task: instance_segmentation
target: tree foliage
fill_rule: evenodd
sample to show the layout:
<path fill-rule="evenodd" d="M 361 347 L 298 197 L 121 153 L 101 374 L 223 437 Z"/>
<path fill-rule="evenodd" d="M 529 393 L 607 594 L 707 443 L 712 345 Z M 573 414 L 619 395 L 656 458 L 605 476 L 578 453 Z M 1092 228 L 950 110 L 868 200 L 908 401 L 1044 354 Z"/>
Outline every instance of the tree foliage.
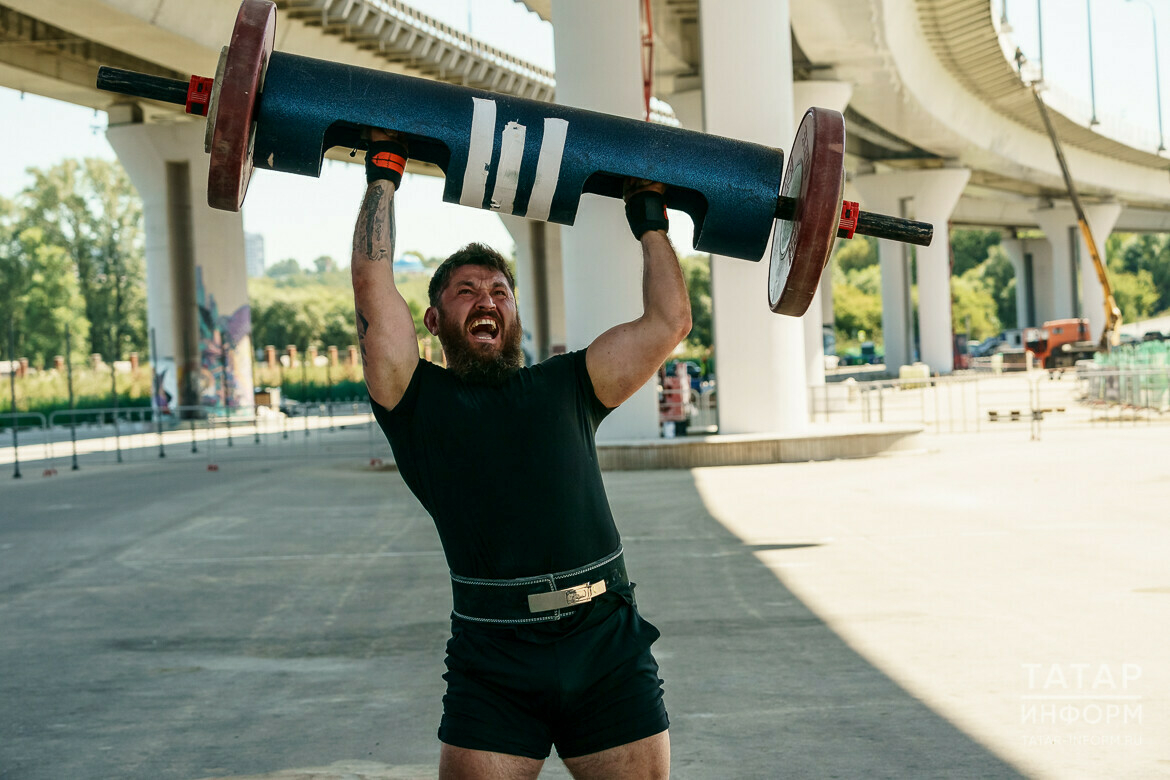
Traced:
<path fill-rule="evenodd" d="M 89 350 L 120 359 L 132 350 L 147 354 L 144 242 L 141 202 L 122 166 L 114 162 L 93 158 L 81 160 L 67 159 L 47 169 L 28 169 L 34 180 L 18 197 L 21 227 L 39 229 L 41 244 L 58 247 L 74 264 L 85 317 L 89 323 Z"/>
<path fill-rule="evenodd" d="M 288 276 L 293 276 L 301 274 L 302 270 L 298 262 L 292 258 L 287 258 L 272 265 L 265 270 L 265 276 L 272 278 L 280 278 Z"/>
<path fill-rule="evenodd" d="M 75 344 L 85 344 L 89 334 L 89 323 L 82 312 L 84 307 L 75 270 L 69 257 L 61 247 L 44 243 L 41 228 L 20 228 L 15 222 L 13 204 L 0 200 L 0 346 L 0 352 L 8 354 L 10 330 L 17 356 L 28 357 L 35 366 L 49 363 L 55 355 L 64 353 L 64 332 L 68 325 Z"/>
<path fill-rule="evenodd" d="M 692 316 L 692 329 L 687 338 L 688 345 L 693 348 L 703 349 L 713 345 L 713 326 L 710 263 L 710 257 L 705 255 L 692 255 L 684 257 L 680 261 L 689 296 Z"/>

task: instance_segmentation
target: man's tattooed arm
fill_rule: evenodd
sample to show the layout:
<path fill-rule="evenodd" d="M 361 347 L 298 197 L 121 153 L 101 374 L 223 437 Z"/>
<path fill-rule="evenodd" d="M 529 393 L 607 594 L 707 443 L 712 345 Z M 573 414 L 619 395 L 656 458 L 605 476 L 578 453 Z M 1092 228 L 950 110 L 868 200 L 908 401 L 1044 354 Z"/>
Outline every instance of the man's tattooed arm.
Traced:
<path fill-rule="evenodd" d="M 368 186 L 355 223 L 351 260 L 351 271 L 355 300 L 355 322 L 366 382 L 372 398 L 388 409 L 396 405 L 409 382 L 419 358 L 414 325 L 408 306 L 395 286 L 392 262 L 395 238 L 393 200 L 396 188 L 388 181 L 375 181 Z"/>
<path fill-rule="evenodd" d="M 393 185 L 379 181 L 369 185 L 360 211 L 355 229 L 353 250 L 354 260 L 359 260 L 359 255 L 363 255 L 365 260 L 376 262 L 386 259 L 392 261 L 395 232 L 393 200 Z"/>

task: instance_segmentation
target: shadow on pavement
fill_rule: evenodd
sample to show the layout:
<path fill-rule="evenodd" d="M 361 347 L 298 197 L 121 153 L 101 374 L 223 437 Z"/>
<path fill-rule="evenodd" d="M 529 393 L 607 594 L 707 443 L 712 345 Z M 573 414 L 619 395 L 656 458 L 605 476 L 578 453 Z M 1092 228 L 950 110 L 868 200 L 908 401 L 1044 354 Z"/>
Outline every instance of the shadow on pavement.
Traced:
<path fill-rule="evenodd" d="M 445 563 L 432 524 L 394 472 L 371 470 L 357 460 L 320 463 L 239 462 L 212 474 L 195 463 L 92 469 L 46 482 L 3 486 L 0 520 L 0 778 L 185 778 L 256 774 L 354 761 L 384 767 L 381 777 L 426 776 L 437 763 L 444 649 L 450 605 Z M 847 646 L 752 554 L 775 545 L 745 546 L 707 513 L 689 472 L 615 472 L 606 478 L 643 614 L 662 630 L 658 654 L 671 718 L 675 778 L 870 777 L 1014 777 L 1015 770 L 906 692 Z M 546 776 L 565 776 L 551 761 Z"/>

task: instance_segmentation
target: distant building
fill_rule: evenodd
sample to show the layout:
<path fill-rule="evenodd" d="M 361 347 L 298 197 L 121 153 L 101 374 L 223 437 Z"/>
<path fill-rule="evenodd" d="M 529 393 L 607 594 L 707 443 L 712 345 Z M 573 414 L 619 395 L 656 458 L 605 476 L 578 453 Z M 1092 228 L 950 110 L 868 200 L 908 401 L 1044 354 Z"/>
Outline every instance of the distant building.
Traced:
<path fill-rule="evenodd" d="M 426 273 L 430 274 L 434 272 L 426 268 L 414 254 L 404 254 L 394 261 L 393 265 L 395 272 L 402 273 Z"/>
<path fill-rule="evenodd" d="M 253 278 L 260 277 L 264 275 L 266 265 L 265 260 L 264 238 L 260 233 L 245 233 L 244 237 L 245 249 L 246 268 L 247 278 Z"/>

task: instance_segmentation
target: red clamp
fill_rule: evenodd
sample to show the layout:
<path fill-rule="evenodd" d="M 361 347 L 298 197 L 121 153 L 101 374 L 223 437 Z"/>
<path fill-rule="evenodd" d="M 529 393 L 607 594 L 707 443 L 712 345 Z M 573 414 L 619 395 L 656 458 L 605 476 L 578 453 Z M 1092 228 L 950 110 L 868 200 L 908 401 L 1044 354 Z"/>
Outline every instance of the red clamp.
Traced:
<path fill-rule="evenodd" d="M 208 106 L 214 82 L 212 78 L 192 76 L 189 83 L 185 107 L 187 113 L 206 117 L 208 110 Z"/>
<path fill-rule="evenodd" d="M 848 239 L 853 238 L 856 228 L 860 211 L 858 202 L 846 201 L 842 202 L 841 216 L 839 223 L 839 231 L 844 231 L 844 235 L 839 235 L 840 237 Z"/>

